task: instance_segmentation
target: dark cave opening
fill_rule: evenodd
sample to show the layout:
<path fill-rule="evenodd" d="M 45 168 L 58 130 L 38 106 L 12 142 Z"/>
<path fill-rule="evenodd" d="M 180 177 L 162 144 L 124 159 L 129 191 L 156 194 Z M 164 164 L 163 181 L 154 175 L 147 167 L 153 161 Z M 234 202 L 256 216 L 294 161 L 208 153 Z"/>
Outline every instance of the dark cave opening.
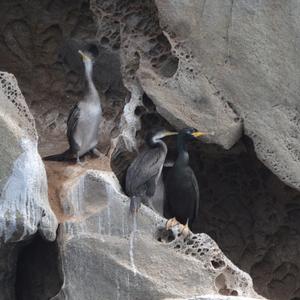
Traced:
<path fill-rule="evenodd" d="M 40 235 L 36 235 L 30 242 L 21 249 L 20 249 L 17 262 L 17 267 L 15 287 L 16 295 L 16 300 L 42 300 L 49 299 L 58 293 L 63 283 L 60 265 L 59 251 L 57 242 L 49 242 L 43 239 Z"/>

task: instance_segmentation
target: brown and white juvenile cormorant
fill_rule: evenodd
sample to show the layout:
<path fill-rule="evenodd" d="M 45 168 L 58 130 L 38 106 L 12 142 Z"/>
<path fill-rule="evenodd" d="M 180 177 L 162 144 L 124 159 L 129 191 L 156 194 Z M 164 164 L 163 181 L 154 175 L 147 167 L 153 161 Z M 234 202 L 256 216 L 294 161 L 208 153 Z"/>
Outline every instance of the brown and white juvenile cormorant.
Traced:
<path fill-rule="evenodd" d="M 167 153 L 167 146 L 161 139 L 167 136 L 174 135 L 178 133 L 164 130 L 157 130 L 149 133 L 146 138 L 146 142 L 149 148 L 144 150 L 136 157 L 127 170 L 125 188 L 127 195 L 131 198 L 130 211 L 133 213 L 139 209 L 141 202 L 145 203 L 162 215 L 163 214 L 164 192 L 164 185 L 162 179 L 162 170 Z"/>
<path fill-rule="evenodd" d="M 197 131 L 193 128 L 185 128 L 180 131 L 177 137 L 177 147 L 178 155 L 173 167 L 168 172 L 165 184 L 166 194 L 166 200 L 164 210 L 164 214 L 166 218 L 175 217 L 180 223 L 184 224 L 189 223 L 191 226 L 198 213 L 199 207 L 199 189 L 197 180 L 193 171 L 189 165 L 189 155 L 186 146 L 187 142 L 201 136 L 206 134 Z"/>
<path fill-rule="evenodd" d="M 48 156 L 43 158 L 44 160 L 61 161 L 76 159 L 79 163 L 80 162 L 79 158 L 88 152 L 91 151 L 97 152 L 96 146 L 98 142 L 99 127 L 102 117 L 102 112 L 100 98 L 92 79 L 93 65 L 93 53 L 90 51 L 79 51 L 80 56 L 81 55 L 84 65 L 86 81 L 87 81 L 87 90 L 84 96 L 84 98 L 73 107 L 69 114 L 67 122 L 67 136 L 69 144 L 69 149 L 60 154 Z"/>

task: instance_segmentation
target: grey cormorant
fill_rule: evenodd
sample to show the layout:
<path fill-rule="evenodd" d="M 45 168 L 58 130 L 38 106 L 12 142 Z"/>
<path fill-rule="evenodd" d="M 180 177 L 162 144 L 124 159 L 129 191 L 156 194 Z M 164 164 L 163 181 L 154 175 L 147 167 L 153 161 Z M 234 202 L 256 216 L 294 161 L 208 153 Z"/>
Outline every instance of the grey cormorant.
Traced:
<path fill-rule="evenodd" d="M 162 215 L 163 214 L 164 188 L 162 177 L 162 170 L 167 152 L 167 146 L 161 139 L 164 137 L 177 134 L 177 132 L 172 132 L 164 130 L 157 130 L 149 133 L 146 138 L 146 142 L 149 148 L 144 150 L 136 157 L 127 170 L 125 188 L 127 195 L 131 198 L 130 211 L 133 213 L 139 209 L 141 202 L 145 203 Z"/>
<path fill-rule="evenodd" d="M 193 128 L 185 128 L 180 131 L 177 137 L 177 147 L 178 155 L 173 167 L 168 172 L 165 184 L 166 194 L 166 200 L 164 210 L 164 214 L 166 218 L 175 217 L 180 223 L 184 224 L 189 223 L 191 226 L 198 213 L 199 207 L 199 189 L 197 180 L 193 171 L 189 165 L 189 155 L 186 146 L 187 142 L 201 136 L 206 134 L 197 131 Z"/>
<path fill-rule="evenodd" d="M 93 151 L 96 155 L 97 151 L 96 146 L 98 142 L 99 127 L 102 117 L 102 112 L 100 98 L 92 79 L 93 65 L 93 55 L 91 51 L 78 51 L 81 56 L 84 64 L 85 73 L 87 84 L 87 90 L 84 96 L 84 98 L 73 107 L 69 114 L 67 122 L 67 136 L 69 144 L 69 149 L 60 154 L 48 156 L 43 158 L 45 160 L 62 161 L 75 159 L 79 162 L 79 158 L 88 152 Z"/>

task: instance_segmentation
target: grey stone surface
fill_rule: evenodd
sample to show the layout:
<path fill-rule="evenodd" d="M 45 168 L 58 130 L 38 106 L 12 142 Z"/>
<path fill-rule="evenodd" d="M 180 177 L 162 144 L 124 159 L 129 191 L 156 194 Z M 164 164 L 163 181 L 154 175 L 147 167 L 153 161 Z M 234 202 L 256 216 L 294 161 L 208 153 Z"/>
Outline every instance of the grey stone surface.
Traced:
<path fill-rule="evenodd" d="M 217 92 L 217 97 L 221 102 L 229 104 L 242 119 L 245 133 L 253 140 L 258 157 L 276 174 L 286 183 L 298 189 L 300 188 L 299 107 L 299 75 L 300 69 L 299 58 L 299 26 L 298 17 L 300 9 L 300 3 L 296 1 L 246 1 L 190 0 L 184 1 L 166 0 L 155 0 L 159 15 L 160 23 L 174 50 L 180 62 L 179 66 L 195 66 L 198 73 L 196 81 L 200 83 L 206 80 L 209 87 Z M 190 86 L 185 80 L 185 74 L 181 67 L 174 76 L 182 88 L 178 89 L 188 100 L 190 91 L 183 92 Z M 198 89 L 197 98 L 207 97 L 209 103 L 214 99 L 203 87 Z M 169 89 L 161 88 L 160 99 L 169 94 Z M 201 105 L 196 105 L 195 114 L 201 116 L 203 111 Z M 159 104 L 162 110 L 170 110 L 162 100 Z M 151 90 L 155 90 L 157 81 L 151 83 Z M 217 106 L 213 104 L 207 112 L 216 110 Z M 220 122 L 221 128 L 225 122 Z M 221 116 L 226 115 L 221 111 Z"/>
<path fill-rule="evenodd" d="M 121 44 L 122 71 L 125 82 L 138 80 L 144 90 L 156 104 L 157 111 L 175 127 L 192 126 L 211 133 L 207 141 L 219 144 L 228 149 L 238 140 L 243 131 L 253 140 L 258 158 L 283 181 L 293 187 L 300 189 L 299 144 L 299 86 L 298 82 L 299 66 L 299 34 L 297 16 L 300 9 L 297 1 L 286 2 L 267 0 L 263 1 L 219 0 L 196 0 L 178 1 L 174 0 L 120 1 L 91 1 L 91 8 L 99 24 L 98 39 L 107 41 L 107 45 L 113 47 L 114 41 L 110 36 L 115 36 Z"/>
<path fill-rule="evenodd" d="M 48 201 L 46 172 L 41 159 L 37 151 L 37 136 L 33 119 L 25 102 L 24 98 L 19 89 L 15 77 L 11 74 L 0 72 L 0 160 L 1 164 L 0 179 L 0 276 L 1 295 L 0 299 L 14 299 L 14 285 L 18 247 L 17 242 L 27 239 L 38 231 L 46 239 L 53 241 L 56 237 L 57 221 L 55 216 L 51 209 Z"/>
<path fill-rule="evenodd" d="M 79 177 L 66 181 L 61 192 L 65 215 L 69 216 L 60 227 L 58 242 L 60 248 L 62 264 L 63 284 L 61 291 L 53 299 L 57 300 L 66 299 L 106 299 L 160 299 L 176 297 L 185 298 L 197 295 L 213 294 L 217 295 L 222 292 L 235 293 L 242 296 L 252 296 L 262 299 L 254 292 L 251 277 L 239 269 L 228 260 L 210 237 L 204 234 L 195 235 L 198 244 L 194 243 L 199 257 L 194 256 L 186 249 L 190 247 L 189 239 L 167 243 L 159 242 L 156 237 L 158 228 L 164 226 L 165 220 L 157 215 L 147 207 L 143 206 L 136 219 L 129 215 L 129 199 L 122 194 L 117 180 L 112 172 L 88 170 Z M 69 174 L 73 173 L 70 168 Z"/>
<path fill-rule="evenodd" d="M 234 296 L 222 296 L 208 295 L 206 296 L 202 296 L 185 299 L 186 300 L 257 300 L 257 298 L 242 297 Z M 176 299 L 171 299 L 170 298 L 166 299 L 163 300 L 175 300 Z M 180 300 L 179 298 L 175 298 L 178 300 Z M 182 300 L 184 300 L 183 298 Z"/>
<path fill-rule="evenodd" d="M 0 72 L 0 111 L 1 137 L 5 142 L 0 144 L 1 156 L 0 160 L 3 161 L 4 168 L 1 172 L 0 215 L 0 240 L 6 242 L 13 242 L 25 239 L 32 235 L 38 230 L 47 240 L 54 240 L 56 236 L 57 221 L 49 205 L 47 191 L 48 191 L 46 174 L 44 166 L 40 157 L 37 151 L 37 136 L 34 123 L 33 118 L 18 87 L 15 77 L 11 74 Z"/>
<path fill-rule="evenodd" d="M 209 81 L 205 76 L 201 76 L 201 69 L 199 64 L 195 62 L 191 63 L 187 63 L 185 59 L 179 61 L 178 68 L 175 74 L 170 78 L 166 78 L 152 71 L 152 68 L 146 60 L 141 60 L 137 75 L 144 90 L 150 98 L 154 101 L 158 113 L 171 123 L 175 128 L 179 129 L 185 127 L 194 127 L 209 134 L 206 140 L 211 143 L 219 144 L 228 149 L 241 137 L 242 131 L 242 126 L 240 118 L 234 112 L 230 106 L 218 96 L 218 91 Z"/>

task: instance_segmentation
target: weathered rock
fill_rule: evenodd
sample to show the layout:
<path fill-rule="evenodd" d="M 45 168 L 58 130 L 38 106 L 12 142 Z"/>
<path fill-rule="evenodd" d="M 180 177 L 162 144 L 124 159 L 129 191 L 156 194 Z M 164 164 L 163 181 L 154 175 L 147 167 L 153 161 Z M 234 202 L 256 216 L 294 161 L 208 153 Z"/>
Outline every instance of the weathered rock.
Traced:
<path fill-rule="evenodd" d="M 115 151 L 113 157 L 114 170 L 123 173 L 131 158 L 126 151 L 135 148 L 134 140 L 140 125 L 137 110 L 142 103 L 143 89 L 132 96 L 126 108 L 128 115 L 119 116 L 124 104 L 124 88 L 121 83 L 118 48 L 120 48 L 124 81 L 131 92 L 130 83 L 137 81 L 157 105 L 157 111 L 177 127 L 189 125 L 215 133 L 209 140 L 229 148 L 241 135 L 241 120 L 245 125 L 245 132 L 253 139 L 260 157 L 267 166 L 280 160 L 278 165 L 269 168 L 292 186 L 299 184 L 297 158 L 297 127 L 299 106 L 295 101 L 298 95 L 297 74 L 297 51 L 298 23 L 294 16 L 299 8 L 295 2 L 265 1 L 209 1 L 111 0 L 91 1 L 96 19 L 94 24 L 86 1 L 27 1 L 17 0 L 1 2 L 0 62 L 4 69 L 14 72 L 20 82 L 30 107 L 36 118 L 41 142 L 40 149 L 44 155 L 66 150 L 65 123 L 69 109 L 82 94 L 81 64 L 76 54 L 81 40 L 98 42 L 100 53 L 96 72 L 97 88 L 106 90 L 111 84 L 109 100 L 104 103 L 106 139 L 114 138 Z M 299 194 L 283 185 L 253 158 L 248 161 L 249 147 L 241 159 L 235 149 L 213 153 L 217 147 L 206 146 L 207 154 L 197 151 L 194 167 L 202 170 L 198 177 L 201 187 L 201 217 L 198 221 L 197 231 L 211 233 L 222 249 L 240 266 L 252 275 L 260 292 L 275 300 L 299 298 L 299 215 Z M 17 252 L 10 243 L 1 253 L 0 277 L 3 273 L 0 298 L 13 300 L 14 294 L 11 286 L 15 273 L 7 267 L 14 265 Z M 90 249 L 93 257 L 103 256 L 115 246 L 105 246 L 95 238 L 93 231 L 87 239 L 78 241 L 76 233 L 67 249 L 79 256 L 79 251 L 88 260 L 84 250 Z M 5 149 L 8 158 L 0 169 L 0 189 L 10 174 L 15 160 L 22 154 L 18 133 L 5 134 L 7 142 L 0 146 L 16 145 Z M 10 118 L 0 118 L 0 130 L 11 125 Z M 96 253 L 91 244 L 103 247 L 106 252 Z M 60 207 L 57 215 L 61 222 L 65 222 L 65 216 Z M 68 270 L 69 284 L 72 278 L 81 286 L 77 277 Z M 128 243 L 116 243 L 122 253 Z M 69 226 L 80 232 L 83 223 Z M 148 291 L 156 295 L 155 285 L 149 285 Z M 126 266 L 124 273 L 128 274 L 128 257 L 123 256 Z M 117 138 L 119 120 L 121 120 L 121 138 Z M 78 209 L 74 207 L 68 212 L 72 216 Z M 113 257 L 106 265 L 113 264 L 118 258 Z M 90 268 L 99 272 L 99 266 L 94 268 L 91 262 Z M 97 203 L 89 208 L 98 211 Z M 106 284 L 115 289 L 117 283 Z M 83 216 L 79 214 L 76 218 L 85 218 L 89 211 Z M 77 262 L 69 258 L 70 266 Z M 151 127 L 156 122 L 149 118 Z M 81 267 L 87 271 L 84 260 Z"/>
<path fill-rule="evenodd" d="M 4 141 L 0 146 L 1 160 L 4 166 L 1 172 L 0 221 L 0 239 L 5 242 L 22 240 L 33 234 L 38 230 L 47 240 L 54 240 L 56 235 L 57 222 L 53 213 L 50 208 L 48 201 L 46 173 L 41 159 L 37 151 L 37 135 L 35 129 L 33 118 L 28 109 L 24 99 L 17 85 L 17 82 L 13 75 L 1 72 L 0 75 L 0 126 L 1 137 Z"/>
<path fill-rule="evenodd" d="M 95 170 L 87 170 L 78 177 L 76 169 L 69 168 L 64 174 L 69 176 L 63 185 L 60 195 L 65 216 L 64 223 L 60 226 L 59 237 L 59 245 L 61 250 L 62 270 L 64 282 L 60 293 L 52 299 L 106 299 L 161 299 L 173 297 L 190 297 L 198 295 L 226 293 L 233 293 L 243 296 L 251 296 L 261 299 L 254 291 L 250 276 L 237 268 L 226 258 L 213 240 L 205 234 L 195 235 L 185 241 L 178 239 L 170 243 L 162 243 L 157 240 L 157 229 L 164 225 L 165 220 L 146 207 L 142 207 L 136 219 L 129 215 L 129 199 L 121 193 L 119 184 L 112 172 Z"/>
<path fill-rule="evenodd" d="M 258 157 L 276 174 L 286 183 L 300 190 L 299 107 L 299 100 L 300 91 L 298 81 L 300 66 L 298 61 L 299 53 L 299 22 L 295 21 L 300 11 L 300 6 L 298 2 L 250 1 L 205 1 L 191 0 L 187 1 L 155 0 L 158 10 L 161 25 L 175 52 L 180 61 L 179 65 L 189 68 L 195 67 L 197 74 L 195 81 L 199 83 L 206 81 L 208 87 L 214 91 L 216 95 L 207 94 L 206 89 L 202 87 L 197 90 L 197 99 L 207 98 L 206 102 L 212 102 L 216 96 L 225 105 L 230 104 L 242 119 L 245 132 L 253 140 Z M 185 80 L 186 70 L 181 66 L 173 78 L 179 83 L 172 88 L 179 91 L 190 100 L 189 82 Z M 169 88 L 156 87 L 157 81 L 151 81 L 146 77 L 146 87 L 154 91 L 158 89 L 162 90 L 156 95 L 163 98 L 164 94 L 169 95 Z M 195 104 L 194 113 L 201 116 L 203 111 L 201 104 Z M 158 105 L 164 110 L 170 110 L 167 103 L 161 101 Z M 217 105 L 213 103 L 206 113 L 218 110 Z M 223 111 L 219 110 L 221 119 L 226 115 Z M 220 121 L 220 127 L 224 127 L 224 121 Z M 188 106 L 193 106 L 192 101 L 184 100 L 189 102 Z M 214 118 L 214 122 L 218 122 L 218 118 Z M 180 104 L 186 103 L 179 99 Z"/>
<path fill-rule="evenodd" d="M 195 63 L 187 64 L 185 60 L 179 60 L 178 68 L 175 74 L 170 78 L 166 78 L 152 71 L 152 68 L 146 60 L 141 60 L 137 75 L 145 92 L 154 102 L 157 108 L 158 113 L 168 120 L 171 124 L 177 128 L 190 127 L 198 128 L 203 131 L 209 133 L 208 142 L 219 144 L 228 149 L 241 137 L 242 131 L 241 119 L 235 114 L 230 106 L 218 96 L 218 91 L 209 81 L 205 76 L 201 76 L 201 69 L 199 64 Z"/>
<path fill-rule="evenodd" d="M 213 133 L 207 140 L 229 148 L 241 137 L 243 123 L 245 133 L 253 140 L 258 157 L 278 176 L 286 183 L 298 189 L 300 188 L 299 147 L 299 87 L 297 79 L 300 67 L 296 60 L 299 55 L 298 38 L 298 23 L 294 20 L 300 8 L 299 4 L 268 1 L 259 2 L 226 0 L 222 1 L 191 0 L 185 1 L 164 0 L 132 1 L 91 1 L 91 7 L 100 25 L 99 30 L 99 40 L 105 39 L 109 31 L 120 38 L 124 78 L 128 81 L 137 78 L 145 91 L 152 99 L 157 107 L 157 111 L 176 127 L 191 126 Z M 113 22 L 119 23 L 112 30 L 110 24 Z"/>
<path fill-rule="evenodd" d="M 18 87 L 15 77 L 11 74 L 0 72 L 0 134 L 1 138 L 0 149 L 1 172 L 0 173 L 0 263 L 1 275 L 0 279 L 1 293 L 1 299 L 14 299 L 14 289 L 15 271 L 18 246 L 14 243 L 22 240 L 27 239 L 38 231 L 42 236 L 52 241 L 56 238 L 57 220 L 49 205 L 47 190 L 47 181 L 45 169 L 41 159 L 37 151 L 37 136 L 34 123 L 33 118 Z"/>
<path fill-rule="evenodd" d="M 184 299 L 187 300 L 255 300 L 257 299 L 245 297 L 229 296 L 223 296 L 207 295 L 208 296 L 192 297 L 194 298 Z M 175 299 L 169 299 L 170 298 L 166 299 L 163 300 L 175 300 Z M 175 298 L 177 299 L 176 300 L 180 300 L 179 298 Z M 182 300 L 184 300 L 183 298 Z"/>
<path fill-rule="evenodd" d="M 256 300 L 253 298 L 244 297 L 230 296 L 222 296 L 206 295 L 208 296 L 204 296 L 191 298 L 188 300 Z"/>

